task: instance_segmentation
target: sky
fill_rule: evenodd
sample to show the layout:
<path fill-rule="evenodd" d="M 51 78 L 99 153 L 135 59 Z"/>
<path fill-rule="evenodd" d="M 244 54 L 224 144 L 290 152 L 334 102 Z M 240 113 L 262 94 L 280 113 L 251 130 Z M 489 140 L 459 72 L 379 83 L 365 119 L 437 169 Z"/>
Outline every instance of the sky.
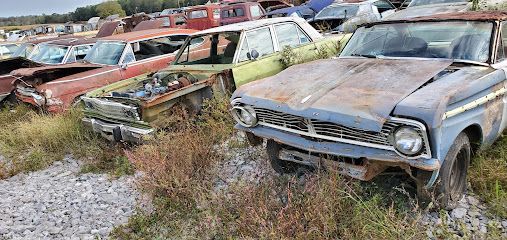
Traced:
<path fill-rule="evenodd" d="M 25 15 L 37 15 L 57 13 L 66 13 L 74 11 L 78 7 L 95 4 L 105 1 L 103 0 L 0 0 L 0 17 L 20 16 Z"/>

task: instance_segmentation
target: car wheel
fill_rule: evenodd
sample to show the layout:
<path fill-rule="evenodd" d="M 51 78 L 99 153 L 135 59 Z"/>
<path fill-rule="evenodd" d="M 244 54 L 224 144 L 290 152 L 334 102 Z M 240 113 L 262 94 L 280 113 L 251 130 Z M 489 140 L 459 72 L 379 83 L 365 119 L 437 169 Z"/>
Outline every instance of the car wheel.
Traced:
<path fill-rule="evenodd" d="M 286 161 L 279 159 L 279 153 L 281 149 L 281 145 L 276 142 L 273 140 L 268 140 L 267 143 L 267 152 L 270 163 L 272 167 L 277 173 L 281 174 L 294 173 L 298 168 L 298 164 L 293 162 Z"/>
<path fill-rule="evenodd" d="M 458 203 L 463 197 L 466 191 L 467 185 L 467 173 L 472 154 L 471 146 L 469 138 L 465 133 L 460 133 L 456 139 L 450 149 L 439 172 L 439 177 L 435 186 L 432 192 L 434 192 L 438 204 L 443 208 L 448 209 L 452 209 L 456 207 Z M 419 196 L 423 199 L 428 198 L 428 191 L 423 189 L 424 185 L 424 181 L 418 181 L 417 187 Z"/>

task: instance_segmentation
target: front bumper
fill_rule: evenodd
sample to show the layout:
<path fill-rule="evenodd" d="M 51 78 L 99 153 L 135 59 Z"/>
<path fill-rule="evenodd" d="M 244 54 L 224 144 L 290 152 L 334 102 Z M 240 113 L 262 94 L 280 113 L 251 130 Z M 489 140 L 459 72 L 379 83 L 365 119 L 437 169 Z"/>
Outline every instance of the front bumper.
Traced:
<path fill-rule="evenodd" d="M 123 142 L 140 143 L 148 136 L 153 134 L 154 129 L 144 129 L 123 125 L 124 124 L 108 123 L 97 119 L 91 118 L 86 118 L 86 117 L 82 119 L 83 124 L 91 128 L 94 132 L 98 133 L 105 138 L 111 141 Z"/>
<path fill-rule="evenodd" d="M 440 160 L 433 158 L 425 158 L 409 159 L 401 157 L 395 152 L 386 150 L 354 145 L 345 143 L 325 141 L 316 141 L 312 139 L 306 138 L 290 133 L 262 126 L 258 126 L 254 128 L 247 128 L 237 124 L 235 128 L 242 131 L 249 132 L 259 137 L 267 139 L 271 139 L 282 144 L 308 152 L 315 153 L 326 154 L 330 155 L 358 159 L 366 159 L 371 163 L 376 163 L 373 165 L 397 166 L 404 167 L 408 166 L 427 171 L 435 171 L 440 169 Z M 345 174 L 352 177 L 364 180 L 364 178 L 353 174 Z"/>

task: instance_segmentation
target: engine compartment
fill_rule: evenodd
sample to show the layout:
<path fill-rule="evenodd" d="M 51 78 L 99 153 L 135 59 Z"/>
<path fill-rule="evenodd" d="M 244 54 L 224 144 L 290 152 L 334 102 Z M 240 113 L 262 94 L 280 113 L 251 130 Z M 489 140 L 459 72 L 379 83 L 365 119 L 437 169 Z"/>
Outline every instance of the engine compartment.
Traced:
<path fill-rule="evenodd" d="M 179 72 L 177 73 L 171 73 L 167 75 L 158 73 L 140 82 L 134 87 L 124 91 L 114 91 L 110 93 L 110 97 L 122 98 L 126 98 L 142 100 L 146 101 L 157 97 L 164 94 L 169 93 L 196 83 L 199 80 L 191 74 L 184 72 Z"/>

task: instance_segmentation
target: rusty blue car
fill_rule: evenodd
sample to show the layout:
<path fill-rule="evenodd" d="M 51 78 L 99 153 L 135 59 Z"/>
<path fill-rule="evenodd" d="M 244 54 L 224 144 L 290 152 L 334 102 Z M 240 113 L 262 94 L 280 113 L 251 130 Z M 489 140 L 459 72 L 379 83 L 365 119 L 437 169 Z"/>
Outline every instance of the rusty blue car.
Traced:
<path fill-rule="evenodd" d="M 384 172 L 397 169 L 407 172 L 415 181 L 419 196 L 434 196 L 442 208 L 454 208 L 467 189 L 467 172 L 473 155 L 479 148 L 490 145 L 500 136 L 507 123 L 506 85 L 507 55 L 507 12 L 470 12 L 436 15 L 411 19 L 370 23 L 359 27 L 338 58 L 319 60 L 291 67 L 276 75 L 242 86 L 231 97 L 231 112 L 237 123 L 236 128 L 245 132 L 251 143 L 257 144 L 267 139 L 267 151 L 272 167 L 279 172 L 295 171 L 303 165 L 333 170 L 356 179 L 367 181 Z"/>

